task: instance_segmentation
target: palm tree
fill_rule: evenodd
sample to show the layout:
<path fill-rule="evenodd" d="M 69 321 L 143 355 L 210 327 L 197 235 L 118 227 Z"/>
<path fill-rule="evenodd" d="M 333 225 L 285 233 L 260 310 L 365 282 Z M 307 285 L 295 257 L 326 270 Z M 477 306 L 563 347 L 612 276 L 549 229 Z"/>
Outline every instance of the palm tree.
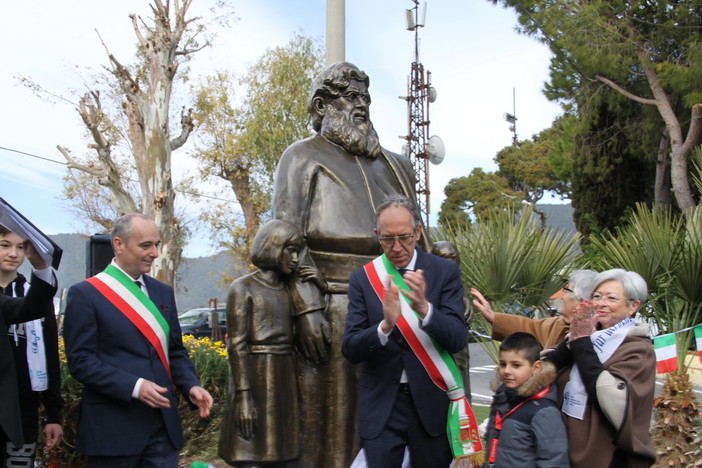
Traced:
<path fill-rule="evenodd" d="M 657 409 L 653 438 L 657 448 L 658 456 L 657 466 L 684 466 L 696 460 L 693 450 L 695 420 L 699 415 L 699 405 L 695 400 L 687 370 L 690 361 L 687 353 L 692 341 L 692 334 L 689 328 L 699 324 L 702 317 L 702 208 L 698 207 L 687 219 L 668 211 L 657 209 L 653 210 L 638 204 L 627 226 L 617 229 L 616 234 L 606 233 L 600 237 L 594 237 L 591 242 L 601 252 L 596 266 L 603 269 L 619 267 L 638 272 L 647 281 L 649 288 L 649 299 L 640 312 L 660 334 L 689 329 L 685 332 L 676 333 L 678 369 L 667 374 L 661 395 L 654 400 L 654 405 Z"/>
<path fill-rule="evenodd" d="M 533 314 L 546 303 L 550 296 L 561 288 L 570 271 L 575 265 L 578 255 L 576 244 L 581 236 L 561 233 L 549 228 L 542 229 L 531 208 L 525 208 L 518 216 L 513 212 L 490 212 L 473 223 L 454 223 L 443 227 L 440 232 L 441 236 L 455 245 L 459 251 L 463 284 L 466 289 L 475 288 L 482 292 L 497 312 Z M 491 325 L 479 314 L 475 314 L 473 328 L 487 335 L 491 333 Z M 488 339 L 478 339 L 489 355 L 497 362 L 496 343 Z"/>

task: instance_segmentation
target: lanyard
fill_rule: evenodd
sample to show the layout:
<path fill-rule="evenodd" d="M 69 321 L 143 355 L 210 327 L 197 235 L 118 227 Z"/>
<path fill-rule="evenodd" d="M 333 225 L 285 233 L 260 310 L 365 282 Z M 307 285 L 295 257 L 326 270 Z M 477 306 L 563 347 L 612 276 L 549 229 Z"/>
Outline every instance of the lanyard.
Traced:
<path fill-rule="evenodd" d="M 501 412 L 496 410 L 495 417 L 495 435 L 491 441 L 489 452 L 488 462 L 489 466 L 493 466 L 496 460 L 496 457 L 499 440 L 500 431 L 502 430 L 503 421 L 506 419 L 523 405 L 532 400 L 540 399 L 547 395 L 550 389 L 550 385 L 520 403 L 513 408 L 502 418 Z"/>

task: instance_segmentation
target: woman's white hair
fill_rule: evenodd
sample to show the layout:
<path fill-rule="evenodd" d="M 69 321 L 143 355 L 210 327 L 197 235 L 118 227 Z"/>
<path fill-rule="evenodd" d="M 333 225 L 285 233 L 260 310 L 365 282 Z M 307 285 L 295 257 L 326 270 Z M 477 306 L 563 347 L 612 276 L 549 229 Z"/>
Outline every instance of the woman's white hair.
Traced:
<path fill-rule="evenodd" d="M 579 270 L 573 270 L 568 277 L 568 283 L 572 286 L 573 294 L 577 300 L 581 300 L 590 299 L 593 289 L 595 285 L 593 281 L 597 273 L 596 271 L 587 269 L 581 269 Z"/>
<path fill-rule="evenodd" d="M 637 300 L 644 303 L 648 296 L 648 291 L 647 284 L 641 275 L 633 271 L 629 271 L 618 268 L 604 271 L 596 275 L 594 279 L 594 286 L 593 291 L 602 283 L 609 280 L 615 280 L 620 282 L 623 286 L 624 291 L 628 300 Z"/>

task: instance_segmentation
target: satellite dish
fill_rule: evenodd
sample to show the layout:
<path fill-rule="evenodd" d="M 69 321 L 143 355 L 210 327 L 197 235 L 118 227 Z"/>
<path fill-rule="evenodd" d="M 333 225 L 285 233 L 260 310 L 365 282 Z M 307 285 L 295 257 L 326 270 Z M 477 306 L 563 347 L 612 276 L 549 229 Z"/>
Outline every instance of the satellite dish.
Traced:
<path fill-rule="evenodd" d="M 428 144 L 429 159 L 432 164 L 437 165 L 441 163 L 444 159 L 445 155 L 445 146 L 442 140 L 439 136 L 434 135 L 430 137 Z"/>
<path fill-rule="evenodd" d="M 434 103 L 435 102 L 437 97 L 437 93 L 436 89 L 432 86 L 428 88 L 428 100 L 430 103 Z"/>

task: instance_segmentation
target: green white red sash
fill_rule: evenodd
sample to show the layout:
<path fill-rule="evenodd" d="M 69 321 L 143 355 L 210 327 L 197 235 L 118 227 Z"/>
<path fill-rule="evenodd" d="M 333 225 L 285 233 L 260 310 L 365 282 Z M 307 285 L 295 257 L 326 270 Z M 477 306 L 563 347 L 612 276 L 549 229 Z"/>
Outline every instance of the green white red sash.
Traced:
<path fill-rule="evenodd" d="M 450 402 L 447 423 L 447 433 L 454 457 L 455 467 L 481 466 L 484 462 L 484 453 L 478 430 L 478 425 L 471 407 L 464 393 L 462 378 L 452 355 L 435 342 L 433 338 L 420 328 L 420 321 L 417 313 L 411 309 L 409 300 L 400 292 L 401 316 L 396 325 L 409 345 L 424 367 L 432 380 L 437 386 L 446 392 Z M 410 291 L 399 272 L 384 254 L 363 267 L 368 278 L 381 303 L 384 298 L 384 291 L 389 277 L 402 290 Z"/>
<path fill-rule="evenodd" d="M 155 349 L 170 379 L 172 380 L 170 370 L 168 350 L 170 331 L 170 326 L 151 299 L 136 285 L 132 279 L 119 269 L 112 265 L 108 265 L 104 271 L 86 280 L 91 284 L 111 303 L 133 323 Z"/>

